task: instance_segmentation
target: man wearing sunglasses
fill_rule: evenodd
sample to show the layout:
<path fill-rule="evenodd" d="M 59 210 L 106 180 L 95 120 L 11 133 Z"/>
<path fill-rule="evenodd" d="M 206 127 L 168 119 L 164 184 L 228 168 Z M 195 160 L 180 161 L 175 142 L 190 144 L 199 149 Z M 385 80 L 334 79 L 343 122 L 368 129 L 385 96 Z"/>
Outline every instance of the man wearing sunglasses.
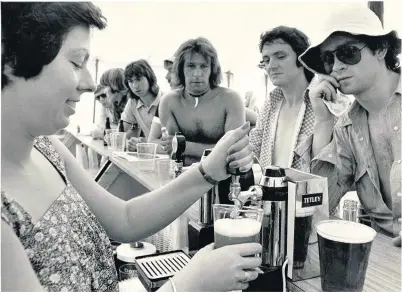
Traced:
<path fill-rule="evenodd" d="M 323 35 L 298 58 L 305 67 L 320 75 L 319 82 L 310 88 L 309 96 L 315 112 L 315 126 L 311 150 L 313 159 L 311 165 L 311 172 L 328 178 L 330 209 L 334 209 L 344 194 L 355 187 L 360 201 L 371 220 L 371 224 L 376 230 L 395 238 L 393 243 L 400 246 L 400 238 L 401 196 L 401 94 L 399 58 L 401 41 L 395 31 L 385 31 L 378 17 L 368 8 L 361 7 L 333 13 L 324 26 Z M 337 97 L 337 91 L 355 96 L 355 100 L 349 110 L 341 116 L 333 129 L 334 119 L 321 99 L 333 102 Z"/>

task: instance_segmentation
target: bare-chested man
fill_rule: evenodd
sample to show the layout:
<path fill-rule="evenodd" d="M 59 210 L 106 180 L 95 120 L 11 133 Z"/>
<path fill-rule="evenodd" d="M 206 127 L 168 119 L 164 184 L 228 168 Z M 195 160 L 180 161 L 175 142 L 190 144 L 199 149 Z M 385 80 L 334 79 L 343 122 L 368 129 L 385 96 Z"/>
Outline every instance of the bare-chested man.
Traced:
<path fill-rule="evenodd" d="M 276 87 L 266 100 L 257 122 L 256 128 L 250 132 L 250 139 L 256 155 L 264 168 L 270 165 L 277 165 L 283 167 L 290 167 L 309 172 L 309 165 L 302 163 L 302 155 L 301 148 L 303 140 L 313 133 L 314 123 L 314 114 L 306 92 L 308 86 L 314 75 L 303 67 L 297 59 L 307 48 L 309 44 L 307 36 L 297 29 L 283 26 L 279 26 L 261 35 L 259 46 L 265 68 L 271 81 Z"/>
<path fill-rule="evenodd" d="M 189 165 L 199 161 L 205 149 L 214 147 L 217 142 L 227 131 L 232 130 L 242 125 L 245 121 L 245 109 L 242 97 L 236 92 L 230 89 L 219 86 L 221 79 L 221 69 L 216 50 L 208 40 L 202 37 L 195 39 L 191 39 L 183 43 L 175 54 L 175 60 L 173 66 L 174 77 L 181 87 L 171 91 L 163 96 L 160 103 L 159 114 L 162 125 L 167 127 L 169 133 L 181 132 L 186 138 L 187 143 L 184 164 Z"/>

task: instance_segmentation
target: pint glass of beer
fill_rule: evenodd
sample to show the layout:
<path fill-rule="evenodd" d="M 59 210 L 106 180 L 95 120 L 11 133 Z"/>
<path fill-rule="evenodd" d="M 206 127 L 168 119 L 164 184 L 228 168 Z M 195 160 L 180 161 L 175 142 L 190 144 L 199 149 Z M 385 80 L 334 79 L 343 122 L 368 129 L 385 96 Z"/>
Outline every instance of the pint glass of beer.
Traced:
<path fill-rule="evenodd" d="M 261 228 L 263 215 L 263 211 L 261 208 L 253 207 L 243 207 L 234 217 L 230 215 L 235 205 L 213 204 L 214 222 L 214 236 L 215 248 L 219 248 L 228 245 L 246 243 L 259 242 L 259 235 Z"/>
<path fill-rule="evenodd" d="M 321 278 L 321 287 L 324 292 L 329 292 L 348 291 L 359 292 L 363 291 L 365 278 L 372 242 L 377 234 L 375 230 L 365 225 L 349 221 L 339 220 L 325 220 L 320 222 L 316 225 L 318 237 Z"/>

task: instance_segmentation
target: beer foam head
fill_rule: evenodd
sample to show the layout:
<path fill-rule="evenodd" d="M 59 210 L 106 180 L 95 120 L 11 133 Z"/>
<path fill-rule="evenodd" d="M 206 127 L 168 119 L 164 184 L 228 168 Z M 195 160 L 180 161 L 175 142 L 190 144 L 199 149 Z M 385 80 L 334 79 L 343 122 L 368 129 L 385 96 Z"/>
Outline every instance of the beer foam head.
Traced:
<path fill-rule="evenodd" d="M 363 243 L 367 243 L 372 241 L 375 237 L 377 233 L 374 229 L 365 225 L 358 223 L 349 221 L 339 220 L 325 220 L 320 222 L 316 226 L 317 232 L 320 236 L 333 241 L 339 242 L 356 244 Z"/>
<path fill-rule="evenodd" d="M 296 217 L 305 217 L 313 215 L 316 209 L 316 207 L 315 206 L 307 207 L 302 208 L 302 203 L 300 201 L 296 201 Z"/>
<path fill-rule="evenodd" d="M 247 237 L 255 235 L 260 232 L 261 223 L 255 220 L 249 218 L 245 218 L 235 219 L 223 218 L 225 219 L 219 219 L 214 222 L 214 231 L 219 234 L 224 236 L 231 237 Z"/>

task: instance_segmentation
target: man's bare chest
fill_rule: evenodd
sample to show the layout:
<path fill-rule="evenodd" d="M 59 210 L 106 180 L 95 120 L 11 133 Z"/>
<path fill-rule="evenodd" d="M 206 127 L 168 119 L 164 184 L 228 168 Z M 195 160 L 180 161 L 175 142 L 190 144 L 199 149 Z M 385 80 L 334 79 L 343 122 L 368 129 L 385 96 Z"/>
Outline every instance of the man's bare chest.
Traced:
<path fill-rule="evenodd" d="M 182 106 L 173 112 L 179 128 L 185 136 L 205 143 L 210 141 L 200 141 L 200 139 L 205 140 L 214 140 L 214 143 L 224 135 L 226 116 L 226 111 L 225 107 L 211 104 L 210 106 L 200 105 L 195 108 L 193 107 Z"/>

